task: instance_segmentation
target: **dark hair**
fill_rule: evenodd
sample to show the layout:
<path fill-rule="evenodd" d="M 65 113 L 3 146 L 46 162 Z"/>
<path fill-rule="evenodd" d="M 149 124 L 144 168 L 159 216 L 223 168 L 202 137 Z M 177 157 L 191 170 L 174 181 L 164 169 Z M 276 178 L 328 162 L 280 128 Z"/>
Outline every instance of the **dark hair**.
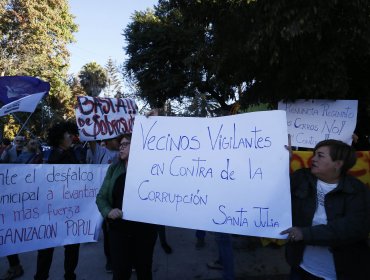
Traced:
<path fill-rule="evenodd" d="M 2 141 L 3 144 L 7 146 L 11 144 L 11 143 L 10 139 L 6 138 L 3 138 Z"/>
<path fill-rule="evenodd" d="M 73 135 L 77 135 L 79 134 L 78 127 L 75 121 L 70 121 L 72 120 L 68 121 L 67 120 L 66 125 L 68 129 L 68 132 Z"/>
<path fill-rule="evenodd" d="M 73 134 L 74 133 L 73 128 L 73 124 L 72 126 L 70 122 L 60 122 L 55 124 L 50 128 L 49 129 L 47 135 L 47 141 L 50 146 L 54 147 L 58 147 L 61 142 L 62 142 L 64 138 L 64 134 L 67 132 L 71 134 Z"/>
<path fill-rule="evenodd" d="M 348 170 L 352 168 L 355 164 L 357 160 L 356 152 L 354 148 L 351 146 L 341 141 L 332 139 L 328 139 L 330 140 L 325 140 L 318 142 L 313 151 L 316 152 L 317 149 L 321 147 L 325 146 L 329 147 L 329 152 L 330 156 L 333 161 L 337 161 L 338 160 L 343 161 L 343 164 L 341 168 L 341 173 L 342 175 L 346 174 Z"/>
<path fill-rule="evenodd" d="M 117 138 L 116 138 L 119 143 L 120 143 L 123 138 L 124 138 L 130 141 L 131 143 L 132 133 L 126 133 L 124 134 L 118 135 Z"/>

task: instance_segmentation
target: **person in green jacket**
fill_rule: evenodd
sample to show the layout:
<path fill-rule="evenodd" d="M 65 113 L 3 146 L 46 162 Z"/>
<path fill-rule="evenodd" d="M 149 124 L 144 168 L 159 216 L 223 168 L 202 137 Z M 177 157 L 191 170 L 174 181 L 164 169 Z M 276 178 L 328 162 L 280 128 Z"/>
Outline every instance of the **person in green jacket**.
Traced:
<path fill-rule="evenodd" d="M 157 237 L 157 225 L 131 221 L 122 219 L 123 214 L 122 209 L 122 204 L 125 186 L 125 180 L 131 142 L 131 134 L 124 134 L 119 141 L 119 161 L 110 165 L 108 169 L 101 188 L 96 199 L 96 203 L 101 214 L 108 222 L 108 231 L 111 254 L 113 275 L 113 280 L 123 280 L 130 279 L 133 269 L 136 269 L 137 280 L 148 280 L 152 279 L 152 263 L 154 248 Z"/>

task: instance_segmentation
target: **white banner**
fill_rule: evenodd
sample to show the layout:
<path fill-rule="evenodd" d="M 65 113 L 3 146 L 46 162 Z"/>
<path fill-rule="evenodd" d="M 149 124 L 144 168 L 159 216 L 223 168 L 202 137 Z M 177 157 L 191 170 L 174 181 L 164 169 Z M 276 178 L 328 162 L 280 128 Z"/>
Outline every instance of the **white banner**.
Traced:
<path fill-rule="evenodd" d="M 298 100 L 297 101 L 290 103 L 279 102 L 278 106 L 279 110 L 285 110 L 287 113 L 287 118 L 288 132 L 291 136 L 292 146 L 310 148 L 314 148 L 318 142 L 327 139 L 335 139 L 340 140 L 350 145 L 352 144 L 352 136 L 356 127 L 357 117 L 357 112 L 358 100 Z"/>
<path fill-rule="evenodd" d="M 2 116 L 10 114 L 16 112 L 28 112 L 32 113 L 34 112 L 36 107 L 40 101 L 47 92 L 43 92 L 39 93 L 36 93 L 19 99 L 15 101 L 9 103 L 0 108 L 0 116 Z"/>
<path fill-rule="evenodd" d="M 136 116 L 130 153 L 123 205 L 124 219 L 187 228 L 273 238 L 282 238 L 279 233 L 283 230 L 291 226 L 291 211 L 289 177 L 289 154 L 283 145 L 287 145 L 287 136 L 286 115 L 284 111 L 268 111 L 214 118 L 148 117 Z"/>
<path fill-rule="evenodd" d="M 0 164 L 0 256 L 1 256 L 70 244 L 96 241 L 102 219 L 95 203 L 96 196 L 102 184 L 108 165 L 84 165 L 60 164 L 56 165 L 48 164 L 41 165 L 25 164 Z"/>
<path fill-rule="evenodd" d="M 77 104 L 75 112 L 76 114 L 76 120 L 79 130 L 80 141 L 93 141 L 113 138 L 121 134 L 127 133 L 131 133 L 135 116 L 137 114 L 138 108 L 134 100 L 127 98 L 105 98 L 85 96 L 77 96 Z"/>

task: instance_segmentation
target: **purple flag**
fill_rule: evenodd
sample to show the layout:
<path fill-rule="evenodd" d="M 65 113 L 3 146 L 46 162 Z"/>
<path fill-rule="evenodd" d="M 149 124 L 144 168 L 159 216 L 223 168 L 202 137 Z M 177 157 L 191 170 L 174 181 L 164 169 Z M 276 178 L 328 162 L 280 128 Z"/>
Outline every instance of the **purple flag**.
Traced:
<path fill-rule="evenodd" d="M 48 94 L 50 88 L 50 84 L 37 78 L 28 76 L 5 76 L 0 78 L 0 102 L 4 105 L 19 99 L 33 94 L 40 93 L 44 93 Z"/>

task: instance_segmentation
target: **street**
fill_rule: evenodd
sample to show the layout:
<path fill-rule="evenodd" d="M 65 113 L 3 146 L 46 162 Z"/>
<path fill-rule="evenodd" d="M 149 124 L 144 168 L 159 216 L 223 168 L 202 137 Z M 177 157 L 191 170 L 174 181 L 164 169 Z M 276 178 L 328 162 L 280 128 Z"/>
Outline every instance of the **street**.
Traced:
<path fill-rule="evenodd" d="M 161 247 L 158 239 L 157 242 L 154 255 L 153 266 L 153 280 L 186 280 L 190 279 L 211 280 L 222 279 L 222 271 L 208 268 L 206 263 L 217 259 L 217 247 L 215 241 L 215 237 L 213 233 L 207 232 L 205 240 L 206 244 L 204 248 L 198 249 L 195 248 L 195 230 L 170 227 L 166 227 L 167 240 L 173 251 L 173 254 L 166 254 Z M 263 247 L 259 238 L 249 237 L 238 235 L 233 235 L 234 262 L 236 279 L 265 280 L 282 280 L 286 278 L 289 268 L 284 259 L 284 247 L 275 245 Z M 78 280 L 89 280 L 93 279 L 102 280 L 111 280 L 113 275 L 105 272 L 105 257 L 103 251 L 103 247 L 102 236 L 100 236 L 98 243 L 87 243 L 81 244 L 79 264 L 76 271 Z M 35 272 L 37 252 L 20 253 L 21 262 L 25 272 L 23 276 L 17 279 L 24 280 L 32 280 Z M 64 271 L 63 267 L 64 253 L 63 247 L 59 247 L 55 249 L 49 280 L 62 280 Z M 8 263 L 5 257 L 2 257 L 0 263 L 0 271 L 1 275 L 8 269 Z M 132 279 L 137 279 L 134 272 Z"/>

